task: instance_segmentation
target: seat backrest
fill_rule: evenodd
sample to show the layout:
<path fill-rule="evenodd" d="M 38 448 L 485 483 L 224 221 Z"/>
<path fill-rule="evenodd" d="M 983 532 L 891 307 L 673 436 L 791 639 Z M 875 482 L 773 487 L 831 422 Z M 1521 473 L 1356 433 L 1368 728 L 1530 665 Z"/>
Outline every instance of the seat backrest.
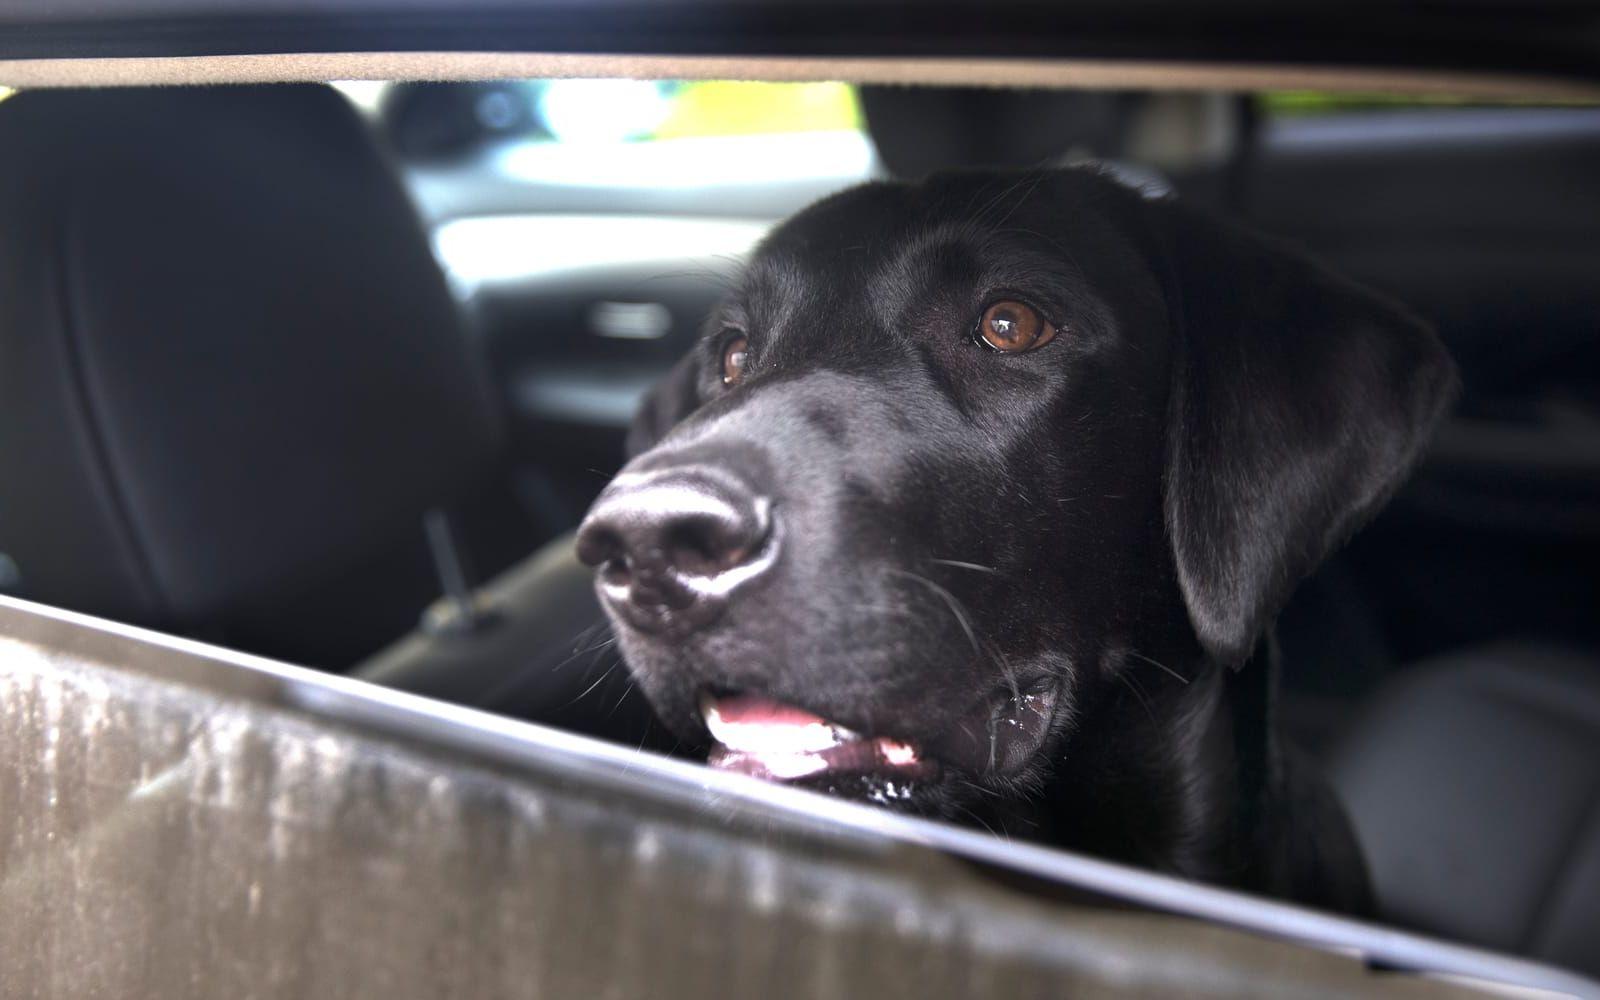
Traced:
<path fill-rule="evenodd" d="M 498 454 L 501 430 L 484 379 L 412 205 L 365 124 L 339 93 L 319 86 L 25 92 L 0 102 L 0 558 L 9 591 L 25 597 L 132 622 L 226 639 L 230 618 L 280 595 L 323 589 L 407 538 L 421 539 L 421 516 L 470 489 Z"/>

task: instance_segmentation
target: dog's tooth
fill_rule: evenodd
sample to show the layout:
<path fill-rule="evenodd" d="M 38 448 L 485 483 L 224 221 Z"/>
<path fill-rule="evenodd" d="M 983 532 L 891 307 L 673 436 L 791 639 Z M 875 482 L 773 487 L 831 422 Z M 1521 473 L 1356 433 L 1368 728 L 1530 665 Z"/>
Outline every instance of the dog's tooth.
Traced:
<path fill-rule="evenodd" d="M 824 757 L 814 754 L 783 754 L 760 757 L 760 763 L 772 777 L 784 780 L 791 780 L 819 773 L 828 768 L 828 762 Z"/>
<path fill-rule="evenodd" d="M 754 754 L 777 755 L 814 753 L 838 746 L 840 741 L 832 726 L 820 721 L 807 723 L 763 722 L 732 722 L 714 707 L 704 713 L 707 728 L 716 741 L 727 747 Z"/>
<path fill-rule="evenodd" d="M 782 754 L 772 755 L 754 754 L 722 747 L 712 749 L 707 761 L 708 765 L 716 769 L 741 773 L 770 780 L 786 781 L 809 776 L 826 770 L 828 766 L 826 758 L 819 754 Z"/>
<path fill-rule="evenodd" d="M 881 738 L 877 741 L 878 750 L 884 761 L 891 765 L 898 766 L 904 766 L 916 763 L 920 758 L 915 748 L 910 745 L 886 738 Z"/>

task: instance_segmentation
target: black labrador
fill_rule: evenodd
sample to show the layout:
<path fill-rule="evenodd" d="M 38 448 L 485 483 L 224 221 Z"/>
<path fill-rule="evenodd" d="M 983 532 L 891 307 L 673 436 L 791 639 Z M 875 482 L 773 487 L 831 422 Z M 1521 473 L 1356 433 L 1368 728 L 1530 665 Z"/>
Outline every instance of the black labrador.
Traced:
<path fill-rule="evenodd" d="M 1168 872 L 1357 913 L 1371 905 L 1359 851 L 1336 799 L 1275 737 L 1268 627 L 1295 585 L 1382 504 L 1406 474 L 1455 391 L 1454 367 L 1433 332 L 1395 305 L 1262 238 L 1083 170 L 939 175 L 918 183 L 872 183 L 832 196 L 793 217 L 764 241 L 694 349 L 646 401 L 629 440 L 633 458 L 598 499 L 577 538 L 636 681 L 664 723 L 723 767 L 919 812 L 972 821 Z"/>

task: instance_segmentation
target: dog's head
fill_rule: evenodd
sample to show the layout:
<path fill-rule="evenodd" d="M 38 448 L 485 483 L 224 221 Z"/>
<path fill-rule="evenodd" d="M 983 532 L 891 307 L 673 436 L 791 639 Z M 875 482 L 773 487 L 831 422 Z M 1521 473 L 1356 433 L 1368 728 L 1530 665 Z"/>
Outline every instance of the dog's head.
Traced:
<path fill-rule="evenodd" d="M 646 402 L 629 440 L 634 457 L 597 501 L 579 533 L 579 555 L 599 568 L 598 587 L 631 669 L 662 720 L 688 741 L 711 746 L 714 764 L 929 811 L 961 801 L 959 789 L 1012 790 L 1044 773 L 1078 720 L 1130 655 L 1209 664 L 1239 664 L 1300 579 L 1387 497 L 1409 466 L 1452 393 L 1454 370 L 1432 332 L 1390 304 L 1265 241 L 1081 170 L 1016 175 L 963 174 L 853 188 L 801 212 L 765 240 L 691 352 Z"/>

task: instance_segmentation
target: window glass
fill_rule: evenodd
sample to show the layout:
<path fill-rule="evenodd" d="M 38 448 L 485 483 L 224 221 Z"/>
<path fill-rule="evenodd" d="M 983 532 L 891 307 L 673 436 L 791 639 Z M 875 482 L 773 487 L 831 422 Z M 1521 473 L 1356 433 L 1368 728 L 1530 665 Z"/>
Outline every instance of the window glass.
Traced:
<path fill-rule="evenodd" d="M 1258 107 L 1268 115 L 1276 117 L 1300 117 L 1380 110 L 1561 106 L 1580 107 L 1600 104 L 1591 100 L 1556 101 L 1539 99 L 1515 100 L 1500 100 L 1442 95 L 1287 90 L 1261 93 L 1257 98 Z"/>
<path fill-rule="evenodd" d="M 855 87 L 841 83 L 769 83 L 726 81 L 657 81 L 622 79 L 566 79 L 461 83 L 335 84 L 372 117 L 405 163 L 433 171 L 448 170 L 543 189 L 661 192 L 707 191 L 789 184 L 821 185 L 812 195 L 867 178 L 875 169 L 876 155 L 864 130 Z M 673 210 L 690 206 L 661 202 L 656 209 Z"/>

